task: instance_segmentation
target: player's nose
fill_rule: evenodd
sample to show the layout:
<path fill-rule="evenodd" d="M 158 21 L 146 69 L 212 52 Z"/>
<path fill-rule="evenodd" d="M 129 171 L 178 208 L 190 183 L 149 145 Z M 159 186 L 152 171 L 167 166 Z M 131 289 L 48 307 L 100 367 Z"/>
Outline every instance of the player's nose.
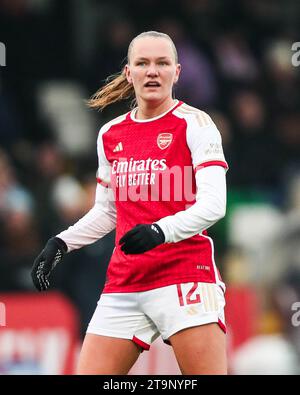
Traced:
<path fill-rule="evenodd" d="M 157 65 L 152 64 L 151 63 L 147 69 L 147 76 L 152 77 L 154 77 L 158 75 L 158 70 L 156 66 Z"/>

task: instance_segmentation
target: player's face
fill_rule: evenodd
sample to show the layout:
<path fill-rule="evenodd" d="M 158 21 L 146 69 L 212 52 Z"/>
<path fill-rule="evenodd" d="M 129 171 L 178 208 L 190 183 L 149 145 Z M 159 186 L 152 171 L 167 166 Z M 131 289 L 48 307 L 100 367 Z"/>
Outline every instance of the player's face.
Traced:
<path fill-rule="evenodd" d="M 138 105 L 140 105 L 144 102 L 148 102 L 160 104 L 166 100 L 172 99 L 172 88 L 178 79 L 180 71 L 180 65 L 176 63 L 174 54 L 171 43 L 166 38 L 147 37 L 143 37 L 135 40 L 130 55 L 129 63 L 125 69 L 126 75 L 128 82 L 133 84 Z"/>

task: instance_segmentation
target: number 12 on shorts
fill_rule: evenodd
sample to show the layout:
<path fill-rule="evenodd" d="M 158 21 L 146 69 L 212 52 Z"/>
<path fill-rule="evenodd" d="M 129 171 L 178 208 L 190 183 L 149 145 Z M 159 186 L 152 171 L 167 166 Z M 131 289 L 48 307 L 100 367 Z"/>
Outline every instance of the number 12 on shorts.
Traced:
<path fill-rule="evenodd" d="M 180 306 L 182 306 L 200 303 L 201 302 L 200 293 L 196 293 L 198 287 L 198 283 L 196 281 L 195 283 L 191 283 L 193 284 L 185 296 L 183 293 L 182 286 L 182 284 L 177 284 L 177 290 L 179 301 Z M 190 285 L 192 284 L 187 284 Z"/>

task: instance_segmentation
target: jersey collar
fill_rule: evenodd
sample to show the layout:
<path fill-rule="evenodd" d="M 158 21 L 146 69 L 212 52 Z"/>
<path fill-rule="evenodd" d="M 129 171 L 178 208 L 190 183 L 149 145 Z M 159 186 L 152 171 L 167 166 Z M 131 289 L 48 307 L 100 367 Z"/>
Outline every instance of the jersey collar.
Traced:
<path fill-rule="evenodd" d="M 130 118 L 135 122 L 143 123 L 148 122 L 150 122 L 161 118 L 171 111 L 172 110 L 179 104 L 179 100 L 175 99 L 173 106 L 170 108 L 165 112 L 155 117 L 146 119 L 137 119 L 136 120 L 135 115 L 137 111 L 138 107 L 134 108 L 131 112 L 130 114 Z"/>

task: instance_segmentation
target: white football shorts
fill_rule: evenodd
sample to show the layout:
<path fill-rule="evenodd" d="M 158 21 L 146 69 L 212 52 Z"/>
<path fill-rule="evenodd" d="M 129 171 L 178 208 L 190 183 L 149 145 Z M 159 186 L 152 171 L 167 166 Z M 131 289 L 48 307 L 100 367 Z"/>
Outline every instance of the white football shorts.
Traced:
<path fill-rule="evenodd" d="M 133 341 L 145 350 L 149 350 L 151 344 L 160 334 L 165 343 L 169 344 L 168 338 L 182 329 L 216 322 L 226 334 L 224 311 L 225 302 L 224 293 L 219 285 L 211 283 L 189 282 L 191 283 L 176 284 L 141 292 L 121 293 L 106 293 L 101 295 L 95 311 L 87 329 L 87 333 L 134 340 Z"/>

